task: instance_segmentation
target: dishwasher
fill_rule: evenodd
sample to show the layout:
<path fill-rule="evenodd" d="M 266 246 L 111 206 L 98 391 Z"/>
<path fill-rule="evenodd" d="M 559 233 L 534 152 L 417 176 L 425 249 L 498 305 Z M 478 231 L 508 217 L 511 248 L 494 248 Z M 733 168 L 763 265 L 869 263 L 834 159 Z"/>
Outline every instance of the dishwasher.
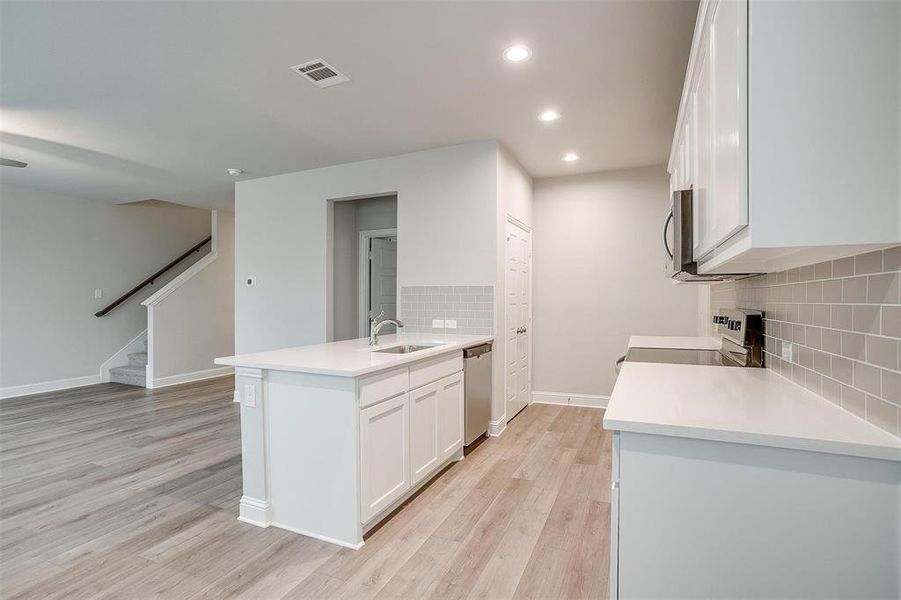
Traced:
<path fill-rule="evenodd" d="M 464 349 L 464 445 L 468 446 L 488 430 L 490 418 L 492 390 L 491 385 L 492 374 L 491 359 L 492 343 L 488 343 Z"/>

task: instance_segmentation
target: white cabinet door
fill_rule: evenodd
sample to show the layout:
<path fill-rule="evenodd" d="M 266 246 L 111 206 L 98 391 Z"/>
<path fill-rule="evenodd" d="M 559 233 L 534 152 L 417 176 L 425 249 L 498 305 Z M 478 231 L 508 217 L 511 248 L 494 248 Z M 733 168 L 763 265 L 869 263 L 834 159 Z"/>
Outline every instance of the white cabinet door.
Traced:
<path fill-rule="evenodd" d="M 692 111 L 694 115 L 694 143 L 692 161 L 694 167 L 693 216 L 693 259 L 697 260 L 714 248 L 710 233 L 711 228 L 713 163 L 712 156 L 710 71 L 709 38 L 705 36 L 699 47 L 695 79 L 691 93 Z"/>
<path fill-rule="evenodd" d="M 711 158 L 712 170 L 711 193 L 712 203 L 709 207 L 707 240 L 709 247 L 716 247 L 748 224 L 747 179 L 747 102 L 746 98 L 747 64 L 747 0 L 720 0 L 713 3 L 709 31 L 709 54 L 711 103 Z"/>
<path fill-rule="evenodd" d="M 401 496 L 411 487 L 410 479 L 409 394 L 405 393 L 360 411 L 361 495 L 361 522 L 366 522 Z"/>
<path fill-rule="evenodd" d="M 464 424 L 464 396 L 463 373 L 459 372 L 439 381 L 438 400 L 438 420 L 437 437 L 439 456 L 438 462 L 443 462 L 448 459 L 463 446 Z"/>
<path fill-rule="evenodd" d="M 440 460 L 439 455 L 438 431 L 439 425 L 439 396 L 441 380 L 419 388 L 410 392 L 410 444 L 411 484 L 415 485 L 429 475 L 438 464 Z"/>

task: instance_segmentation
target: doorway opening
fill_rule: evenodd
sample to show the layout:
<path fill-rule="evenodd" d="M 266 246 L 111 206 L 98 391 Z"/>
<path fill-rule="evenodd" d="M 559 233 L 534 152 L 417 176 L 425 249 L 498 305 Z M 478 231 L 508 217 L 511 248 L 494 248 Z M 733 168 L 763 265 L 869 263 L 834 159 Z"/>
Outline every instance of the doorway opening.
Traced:
<path fill-rule="evenodd" d="M 384 312 L 384 318 L 397 318 L 397 195 L 382 196 L 333 201 L 332 217 L 332 341 L 338 341 L 369 336 L 370 321 Z M 384 333 L 393 333 L 393 327 L 385 327 Z"/>

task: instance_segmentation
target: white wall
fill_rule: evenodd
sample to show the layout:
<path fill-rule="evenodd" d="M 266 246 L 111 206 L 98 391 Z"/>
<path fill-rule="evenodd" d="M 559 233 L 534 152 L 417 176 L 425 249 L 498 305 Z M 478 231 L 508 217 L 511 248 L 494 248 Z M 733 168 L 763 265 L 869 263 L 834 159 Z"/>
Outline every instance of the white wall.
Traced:
<path fill-rule="evenodd" d="M 145 309 L 139 304 L 170 278 L 162 278 L 104 317 L 94 317 L 94 313 L 210 233 L 209 211 L 196 209 L 117 205 L 9 185 L 0 186 L 0 366 L 0 388 L 99 375 L 99 365 L 146 327 Z M 103 299 L 94 300 L 94 288 L 103 288 Z"/>
<path fill-rule="evenodd" d="M 506 415 L 505 375 L 506 371 L 505 310 L 506 290 L 505 286 L 506 272 L 506 232 L 508 215 L 528 227 L 532 226 L 533 198 L 532 179 L 506 149 L 499 147 L 497 155 L 497 194 L 496 237 L 496 269 L 495 302 L 496 339 L 493 348 L 492 414 L 491 418 L 497 428 L 513 415 Z"/>
<path fill-rule="evenodd" d="M 215 215 L 215 250 L 171 284 L 175 289 L 162 291 L 164 298 L 149 298 L 148 314 L 149 350 L 148 378 L 153 387 L 210 376 L 231 370 L 214 365 L 213 358 L 234 355 L 234 214 L 219 209 Z"/>
<path fill-rule="evenodd" d="M 675 285 L 663 275 L 662 224 L 668 210 L 669 182 L 663 166 L 577 176 L 542 179 L 534 181 L 533 286 L 533 391 L 610 396 L 615 380 L 614 361 L 625 352 L 629 335 L 697 335 L 698 326 L 698 291 L 689 284 Z"/>
<path fill-rule="evenodd" d="M 393 196 L 334 202 L 334 231 L 333 242 L 334 246 L 333 261 L 334 283 L 333 299 L 334 307 L 334 340 L 343 340 L 361 337 L 358 315 L 359 260 L 359 231 L 397 228 L 397 199 Z"/>
<path fill-rule="evenodd" d="M 327 311 L 333 310 L 327 270 L 330 252 L 328 202 L 332 200 L 396 193 L 398 233 L 398 287 L 417 285 L 494 285 L 496 273 L 496 247 L 497 143 L 492 141 L 471 143 L 397 156 L 241 182 L 236 185 L 236 352 L 243 353 L 326 341 L 327 337 Z M 257 286 L 245 287 L 244 278 L 257 277 Z"/>

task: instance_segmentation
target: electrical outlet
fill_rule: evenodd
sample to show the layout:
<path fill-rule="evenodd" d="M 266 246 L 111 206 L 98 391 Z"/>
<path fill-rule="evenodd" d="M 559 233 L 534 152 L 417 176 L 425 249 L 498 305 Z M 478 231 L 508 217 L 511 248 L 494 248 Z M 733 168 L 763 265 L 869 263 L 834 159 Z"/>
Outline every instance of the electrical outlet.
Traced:
<path fill-rule="evenodd" d="M 449 319 L 445 319 L 444 324 L 446 329 L 455 329 L 457 328 L 457 324 L 456 320 Z"/>
<path fill-rule="evenodd" d="M 250 408 L 256 407 L 255 388 L 253 384 L 244 384 L 244 406 Z"/>
<path fill-rule="evenodd" d="M 233 402 L 241 404 L 241 398 L 239 390 L 235 389 L 237 390 L 234 390 L 233 398 Z"/>
<path fill-rule="evenodd" d="M 256 284 L 256 278 L 254 277 L 247 277 L 246 280 L 246 284 L 248 287 L 255 286 Z"/>
<path fill-rule="evenodd" d="M 102 299 L 103 294 L 102 293 L 102 289 L 98 288 L 94 290 L 94 298 L 97 299 Z"/>
<path fill-rule="evenodd" d="M 791 343 L 787 343 L 783 342 L 782 347 L 781 353 L 783 361 L 792 362 L 793 350 L 793 346 Z"/>
<path fill-rule="evenodd" d="M 445 327 L 445 321 L 443 320 L 437 319 L 433 319 L 432 322 L 432 328 L 439 329 L 444 329 Z"/>

